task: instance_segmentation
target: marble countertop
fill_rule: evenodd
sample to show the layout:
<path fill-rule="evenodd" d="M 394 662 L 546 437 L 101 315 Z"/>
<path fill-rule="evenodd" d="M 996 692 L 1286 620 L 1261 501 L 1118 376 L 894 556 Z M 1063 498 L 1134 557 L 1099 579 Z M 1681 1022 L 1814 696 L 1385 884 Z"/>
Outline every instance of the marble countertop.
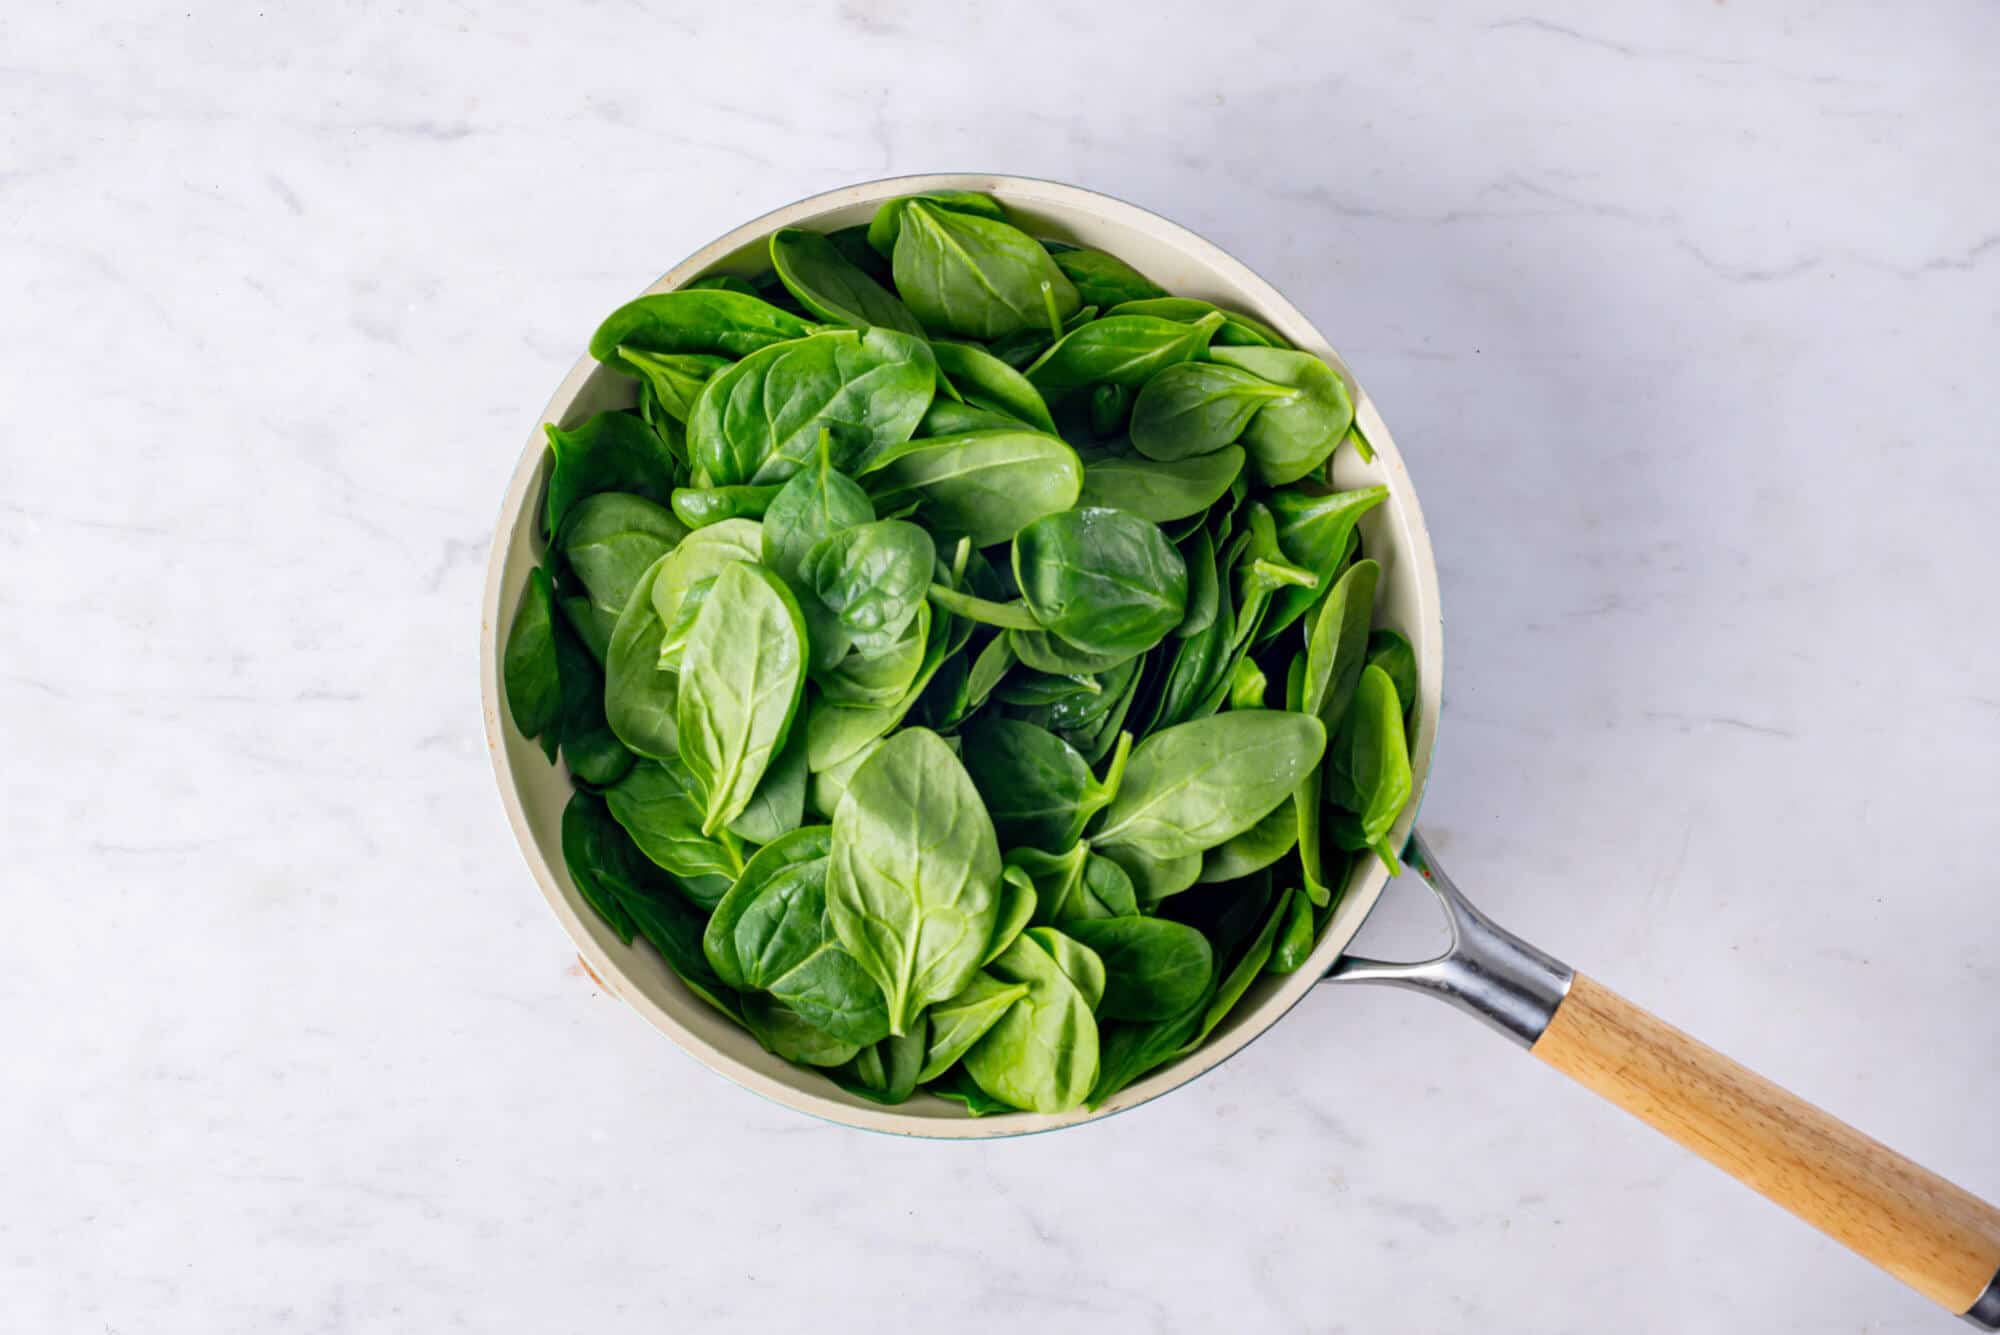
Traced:
<path fill-rule="evenodd" d="M 0 934 L 0 1302 L 10 1329 L 131 1333 L 815 1329 L 1795 1332 L 1956 1330 L 1892 1281 L 1443 1007 L 1394 991 L 1318 995 L 1218 1074 L 1122 1119 L 1015 1144 L 910 1144 L 840 1131 L 762 1103 L 707 1073 L 592 984 L 529 880 L 501 817 L 481 738 L 476 670 L 481 571 L 503 486 L 539 409 L 600 316 L 693 248 L 754 213 L 856 178 L 967 167 L 1076 180 L 1177 218 L 1249 261 L 1320 323 L 1382 405 L 1423 491 L 1452 635 L 1444 730 L 1424 823 L 1457 877 L 1499 918 L 1736 1056 L 1988 1197 L 2000 1196 L 2000 938 L 1990 846 L 2000 785 L 2000 470 L 1992 386 L 2000 355 L 2000 12 L 1989 6 L 1647 5 L 952 7 L 858 0 L 837 6 L 128 5 L 47 7 L 8 26 L 0 72 L 1 551 L 8 929 Z M 1434 915 L 1398 891 L 1363 942 L 1408 949 Z"/>

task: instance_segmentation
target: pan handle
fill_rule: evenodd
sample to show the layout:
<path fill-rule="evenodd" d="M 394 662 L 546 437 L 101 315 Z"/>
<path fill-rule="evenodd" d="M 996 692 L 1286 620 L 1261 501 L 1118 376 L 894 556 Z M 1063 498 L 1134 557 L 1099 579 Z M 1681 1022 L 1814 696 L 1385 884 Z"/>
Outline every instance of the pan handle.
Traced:
<path fill-rule="evenodd" d="M 1470 903 L 1440 868 L 1419 834 L 1413 835 L 1408 858 L 1445 905 L 1452 938 L 1448 951 L 1433 960 L 1399 964 L 1345 956 L 1327 975 L 1329 981 L 1381 983 L 1430 992 L 1477 1016 L 1550 1065 L 1644 1121 L 1980 1329 L 2000 1331 L 2000 1211 L 1671 1026 L 1502 928 Z"/>

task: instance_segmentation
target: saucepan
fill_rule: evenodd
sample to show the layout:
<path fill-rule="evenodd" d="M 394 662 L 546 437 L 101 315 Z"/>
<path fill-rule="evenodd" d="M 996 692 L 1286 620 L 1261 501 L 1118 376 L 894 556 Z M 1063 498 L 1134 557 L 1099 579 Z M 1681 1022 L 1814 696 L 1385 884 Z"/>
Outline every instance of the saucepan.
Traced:
<path fill-rule="evenodd" d="M 505 810 L 537 884 L 595 976 L 698 1060 L 747 1089 L 804 1113 L 870 1131 L 940 1138 L 986 1138 L 1052 1130 L 1110 1116 L 1187 1084 L 1232 1055 L 1287 1013 L 1319 981 L 1386 984 L 1430 993 L 1475 1016 L 1523 1049 L 1651 1124 L 1950 1310 L 1987 1329 L 2000 1329 L 2000 1211 L 1682 1033 L 1486 918 L 1450 881 L 1415 830 L 1415 799 L 1390 838 L 1408 843 L 1410 869 L 1396 893 L 1436 892 L 1451 928 L 1451 947 L 1434 960 L 1392 964 L 1344 954 L 1390 880 L 1375 859 L 1352 877 L 1307 966 L 1287 976 L 1266 975 L 1206 1045 L 1092 1108 L 1056 1115 L 1021 1113 L 970 1119 L 960 1108 L 923 1095 L 899 1107 L 879 1107 L 775 1056 L 688 991 L 644 942 L 623 945 L 580 896 L 560 856 L 560 818 L 571 786 L 504 718 L 499 671 L 501 632 L 536 560 L 535 513 L 543 481 L 542 420 L 568 427 L 601 410 L 629 405 L 632 382 L 582 357 L 537 420 L 506 495 L 484 591 L 480 666 L 486 731 Z M 1139 207 L 1082 188 L 1023 178 L 976 174 L 907 177 L 855 185 L 800 201 L 744 225 L 697 251 L 647 290 L 668 291 L 714 269 L 754 269 L 771 233 L 792 225 L 824 230 L 866 221 L 885 198 L 935 190 L 987 191 L 1044 235 L 1116 253 L 1169 289 L 1253 314 L 1337 367 L 1354 388 L 1358 423 L 1376 451 L 1371 463 L 1341 451 L 1334 481 L 1344 487 L 1386 484 L 1390 498 L 1362 520 L 1366 550 L 1383 563 L 1378 616 L 1411 638 L 1420 677 L 1412 733 L 1413 793 L 1420 799 L 1431 766 L 1440 711 L 1444 647 L 1435 561 L 1413 483 L 1379 410 L 1314 326 L 1276 290 L 1215 245 Z"/>

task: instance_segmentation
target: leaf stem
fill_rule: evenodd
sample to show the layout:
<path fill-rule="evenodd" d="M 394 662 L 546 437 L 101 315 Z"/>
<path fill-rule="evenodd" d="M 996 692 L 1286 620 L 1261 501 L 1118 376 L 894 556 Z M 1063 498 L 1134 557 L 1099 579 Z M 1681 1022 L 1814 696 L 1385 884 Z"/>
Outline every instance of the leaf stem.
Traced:
<path fill-rule="evenodd" d="M 985 599 L 942 584 L 933 583 L 928 592 L 929 600 L 945 610 L 973 621 L 1002 628 L 1034 631 L 1044 629 L 1023 601 L 1003 603 Z"/>

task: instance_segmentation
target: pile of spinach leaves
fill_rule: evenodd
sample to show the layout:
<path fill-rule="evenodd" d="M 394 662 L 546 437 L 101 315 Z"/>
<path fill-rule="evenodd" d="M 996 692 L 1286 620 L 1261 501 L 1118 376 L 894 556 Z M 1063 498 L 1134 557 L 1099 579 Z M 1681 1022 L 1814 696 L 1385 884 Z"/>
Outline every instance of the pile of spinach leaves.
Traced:
<path fill-rule="evenodd" d="M 1093 1105 L 1205 1041 L 1260 974 L 1300 968 L 1359 854 L 1397 865 L 1387 836 L 1408 800 L 1416 660 L 1407 638 L 1373 624 L 1380 567 L 1362 553 L 1357 522 L 1388 490 L 1333 490 L 1330 459 L 1343 444 L 1368 456 L 1342 376 L 1251 317 L 1169 294 L 1113 255 L 1035 238 L 985 194 L 943 193 L 890 200 L 866 227 L 774 234 L 766 273 L 714 276 L 619 308 L 593 336 L 592 354 L 633 380 L 636 406 L 549 431 L 544 563 L 528 580 L 502 656 L 513 721 L 565 762 L 576 791 L 562 822 L 563 853 L 580 893 L 624 941 L 643 936 L 688 986 L 778 1054 L 884 1104 L 927 1090 L 980 1113 Z"/>

